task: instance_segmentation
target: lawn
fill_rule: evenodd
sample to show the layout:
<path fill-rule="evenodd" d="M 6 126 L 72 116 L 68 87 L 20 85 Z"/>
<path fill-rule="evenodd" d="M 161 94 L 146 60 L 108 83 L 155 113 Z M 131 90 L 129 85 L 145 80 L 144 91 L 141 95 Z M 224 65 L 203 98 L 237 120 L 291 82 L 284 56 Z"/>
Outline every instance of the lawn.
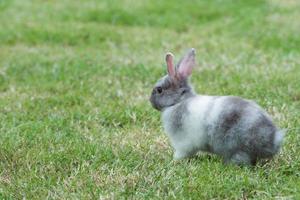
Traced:
<path fill-rule="evenodd" d="M 300 2 L 296 0 L 193 0 L 189 1 L 133 0 L 0 0 L 0 199 L 282 199 L 300 199 L 300 30 Z M 159 113 L 152 108 L 148 100 L 154 83 L 166 72 L 164 58 L 165 52 L 172 51 L 178 59 L 190 46 L 197 50 L 197 64 L 192 79 L 196 91 L 201 94 L 216 95 L 235 95 L 254 100 L 269 112 L 278 126 L 287 130 L 282 152 L 266 165 L 260 164 L 253 168 L 224 165 L 218 156 L 203 154 L 189 160 L 173 161 L 171 148 L 163 130 Z"/>

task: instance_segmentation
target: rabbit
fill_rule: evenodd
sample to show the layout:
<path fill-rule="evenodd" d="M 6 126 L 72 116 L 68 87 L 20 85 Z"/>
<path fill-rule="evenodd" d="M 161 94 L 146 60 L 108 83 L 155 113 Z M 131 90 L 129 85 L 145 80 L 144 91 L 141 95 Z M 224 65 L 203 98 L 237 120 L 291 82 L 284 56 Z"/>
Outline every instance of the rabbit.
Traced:
<path fill-rule="evenodd" d="M 269 159 L 279 152 L 284 136 L 284 131 L 279 129 L 274 125 L 270 116 L 260 107 L 253 101 L 234 96 L 215 96 L 199 95 L 194 92 L 193 88 L 189 83 L 189 78 L 195 65 L 195 49 L 190 49 L 178 63 L 174 68 L 172 53 L 166 53 L 167 72 L 169 73 L 158 81 L 152 91 L 150 102 L 155 109 L 162 112 L 161 116 L 164 129 L 175 151 L 173 156 L 174 160 L 188 158 L 194 155 L 198 152 L 206 152 L 216 154 L 222 157 L 225 164 L 248 165 L 255 165 L 259 159 Z"/>

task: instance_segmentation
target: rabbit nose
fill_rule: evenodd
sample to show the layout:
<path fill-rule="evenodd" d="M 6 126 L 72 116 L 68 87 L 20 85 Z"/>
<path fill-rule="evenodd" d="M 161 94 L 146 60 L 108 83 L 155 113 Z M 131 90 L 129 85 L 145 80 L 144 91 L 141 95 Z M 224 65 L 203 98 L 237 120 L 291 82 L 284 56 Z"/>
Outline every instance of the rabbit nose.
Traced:
<path fill-rule="evenodd" d="M 153 89 L 151 94 L 153 94 L 151 95 L 155 94 L 156 90 L 154 89 Z"/>
<path fill-rule="evenodd" d="M 151 102 L 152 107 L 158 110 L 159 110 L 159 109 L 155 101 L 155 99 L 151 94 L 151 97 L 149 98 L 150 104 Z"/>

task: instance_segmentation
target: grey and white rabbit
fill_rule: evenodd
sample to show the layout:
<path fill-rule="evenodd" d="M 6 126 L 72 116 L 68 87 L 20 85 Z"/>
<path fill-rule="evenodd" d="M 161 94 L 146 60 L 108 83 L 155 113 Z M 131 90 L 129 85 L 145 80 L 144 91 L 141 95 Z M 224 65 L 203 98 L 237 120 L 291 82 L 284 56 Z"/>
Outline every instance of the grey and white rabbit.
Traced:
<path fill-rule="evenodd" d="M 195 50 L 191 48 L 175 67 L 173 63 L 173 55 L 167 52 L 166 59 L 168 74 L 159 80 L 156 84 L 151 94 L 150 101 L 153 107 L 162 112 L 162 120 L 165 131 L 175 151 L 174 156 L 175 160 L 192 156 L 199 151 L 203 151 L 217 154 L 223 157 L 225 163 L 232 163 L 240 165 L 254 165 L 258 159 L 269 158 L 273 156 L 279 151 L 284 135 L 283 131 L 279 130 L 273 123 L 269 115 L 254 102 L 233 96 L 215 96 L 197 95 L 193 90 L 188 81 L 190 75 L 195 64 Z"/>

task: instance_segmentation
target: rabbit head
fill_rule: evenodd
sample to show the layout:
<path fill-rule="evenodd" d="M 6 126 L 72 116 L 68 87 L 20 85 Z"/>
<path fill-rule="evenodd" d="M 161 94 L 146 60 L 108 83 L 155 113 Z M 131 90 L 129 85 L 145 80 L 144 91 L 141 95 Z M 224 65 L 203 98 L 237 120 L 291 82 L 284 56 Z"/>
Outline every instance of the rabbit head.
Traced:
<path fill-rule="evenodd" d="M 166 56 L 167 70 L 168 74 L 162 78 L 156 83 L 151 95 L 150 100 L 151 103 L 154 108 L 161 111 L 166 108 L 174 105 L 194 95 L 193 89 L 189 84 L 188 79 L 192 72 L 192 68 L 194 67 L 195 63 L 195 49 L 190 49 L 183 57 L 178 63 L 175 68 L 173 61 L 173 56 L 171 53 L 167 53 Z"/>

